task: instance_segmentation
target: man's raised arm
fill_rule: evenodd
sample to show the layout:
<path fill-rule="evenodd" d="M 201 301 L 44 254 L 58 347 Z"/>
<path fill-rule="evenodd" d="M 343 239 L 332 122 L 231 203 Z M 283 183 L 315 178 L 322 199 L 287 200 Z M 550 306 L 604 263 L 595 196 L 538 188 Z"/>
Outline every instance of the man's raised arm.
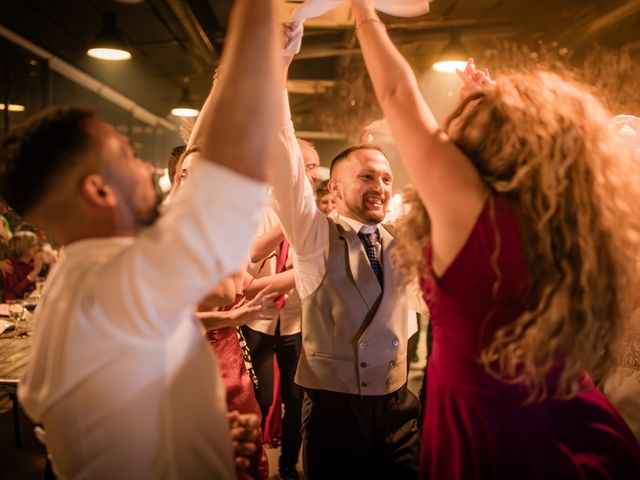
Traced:
<path fill-rule="evenodd" d="M 236 0 L 229 27 L 230 35 L 227 40 L 223 57 L 224 73 L 216 82 L 216 88 L 209 94 L 189 139 L 189 146 L 198 145 L 201 156 L 244 175 L 262 181 L 266 181 L 268 164 L 266 159 L 271 157 L 273 140 L 276 132 L 273 119 L 280 117 L 279 87 L 280 83 L 278 65 L 275 8 L 272 0 Z"/>

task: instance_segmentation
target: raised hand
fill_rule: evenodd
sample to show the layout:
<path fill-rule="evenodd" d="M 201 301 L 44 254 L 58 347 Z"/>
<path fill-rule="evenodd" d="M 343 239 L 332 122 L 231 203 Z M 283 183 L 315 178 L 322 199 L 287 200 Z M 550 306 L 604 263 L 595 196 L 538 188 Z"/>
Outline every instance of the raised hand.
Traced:
<path fill-rule="evenodd" d="M 473 58 L 469 58 L 464 70 L 455 70 L 458 77 L 462 80 L 463 84 L 460 94 L 461 99 L 479 91 L 495 83 L 491 78 L 488 69 L 486 68 L 482 71 L 476 69 Z"/>

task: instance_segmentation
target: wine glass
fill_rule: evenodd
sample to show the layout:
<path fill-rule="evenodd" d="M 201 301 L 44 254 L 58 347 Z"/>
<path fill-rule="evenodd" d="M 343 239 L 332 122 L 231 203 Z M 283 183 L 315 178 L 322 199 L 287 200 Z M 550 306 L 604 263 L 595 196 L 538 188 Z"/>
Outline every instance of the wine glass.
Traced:
<path fill-rule="evenodd" d="M 29 335 L 28 333 L 26 321 L 25 316 L 25 311 L 23 301 L 19 299 L 12 300 L 7 300 L 8 305 L 9 315 L 10 319 L 14 322 L 15 330 L 15 338 L 23 338 Z"/>

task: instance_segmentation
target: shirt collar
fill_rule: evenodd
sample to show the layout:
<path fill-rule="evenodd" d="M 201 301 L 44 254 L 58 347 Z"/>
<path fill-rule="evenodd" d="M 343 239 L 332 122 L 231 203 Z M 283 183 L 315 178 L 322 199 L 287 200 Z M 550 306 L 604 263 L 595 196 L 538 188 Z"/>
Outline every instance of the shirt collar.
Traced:
<path fill-rule="evenodd" d="M 374 233 L 378 228 L 378 224 L 374 225 L 366 225 L 357 220 L 340 215 L 335 218 L 342 220 L 350 226 L 357 233 L 361 232 L 364 233 Z"/>

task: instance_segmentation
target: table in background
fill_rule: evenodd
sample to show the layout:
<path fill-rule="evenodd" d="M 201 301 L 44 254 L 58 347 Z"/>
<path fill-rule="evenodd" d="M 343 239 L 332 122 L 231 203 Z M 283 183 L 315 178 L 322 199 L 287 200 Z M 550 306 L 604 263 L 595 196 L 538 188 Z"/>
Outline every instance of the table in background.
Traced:
<path fill-rule="evenodd" d="M 32 343 L 32 337 L 16 338 L 12 336 L 14 332 L 10 330 L 9 335 L 0 335 L 0 393 L 4 392 L 8 394 L 12 402 L 15 440 L 17 446 L 21 446 L 21 441 L 19 417 L 19 407 L 17 399 L 17 387 L 21 376 L 29 360 Z M 29 321 L 29 331 L 32 331 L 32 325 Z"/>

